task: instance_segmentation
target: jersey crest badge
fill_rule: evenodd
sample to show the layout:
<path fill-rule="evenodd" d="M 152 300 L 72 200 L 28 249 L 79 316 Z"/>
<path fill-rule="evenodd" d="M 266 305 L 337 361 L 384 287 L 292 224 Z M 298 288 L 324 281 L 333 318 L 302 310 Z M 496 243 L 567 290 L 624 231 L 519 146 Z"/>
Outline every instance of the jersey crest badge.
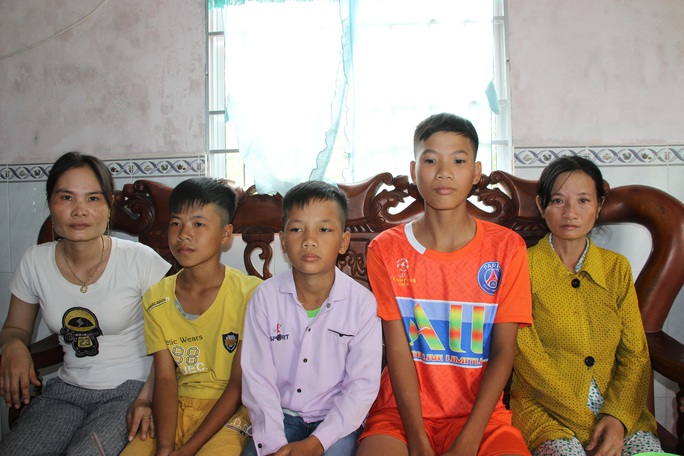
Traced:
<path fill-rule="evenodd" d="M 486 294 L 494 295 L 498 288 L 501 278 L 501 267 L 499 262 L 486 262 L 479 268 L 477 280 L 480 287 Z"/>
<path fill-rule="evenodd" d="M 399 278 L 404 278 L 408 276 L 409 265 L 409 261 L 405 258 L 401 258 L 396 262 L 396 266 L 398 273 Z"/>
<path fill-rule="evenodd" d="M 230 333 L 223 334 L 222 337 L 224 347 L 229 353 L 233 353 L 236 349 L 238 344 L 238 334 L 232 332 L 228 332 Z"/>

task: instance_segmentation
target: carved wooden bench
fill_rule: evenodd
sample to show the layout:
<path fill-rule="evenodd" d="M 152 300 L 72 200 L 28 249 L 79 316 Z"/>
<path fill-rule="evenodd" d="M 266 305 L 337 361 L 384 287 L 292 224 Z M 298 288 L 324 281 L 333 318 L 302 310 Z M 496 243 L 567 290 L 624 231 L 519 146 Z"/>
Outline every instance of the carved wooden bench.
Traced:
<path fill-rule="evenodd" d="M 603 209 L 603 224 L 637 223 L 645 227 L 651 235 L 652 247 L 647 260 L 636 281 L 636 287 L 654 370 L 678 384 L 678 399 L 681 400 L 684 388 L 684 345 L 663 332 L 663 324 L 684 282 L 684 205 L 664 192 L 646 186 L 622 186 L 608 191 Z M 381 231 L 417 218 L 422 212 L 422 201 L 415 187 L 406 176 L 394 177 L 386 172 L 361 183 L 339 184 L 349 197 L 348 229 L 352 232 L 348 253 L 339 257 L 338 264 L 343 271 L 368 287 L 365 254 L 368 243 Z M 468 209 L 472 216 L 505 226 L 519 233 L 529 246 L 534 245 L 547 231 L 535 205 L 536 181 L 523 180 L 503 172 L 494 172 L 489 176 L 483 176 L 471 192 L 487 210 L 469 203 Z M 139 240 L 153 248 L 174 265 L 171 272 L 178 271 L 178 266 L 169 250 L 166 235 L 169 222 L 168 198 L 171 188 L 153 181 L 140 180 L 117 191 L 112 229 L 138 236 Z M 243 256 L 245 268 L 251 274 L 266 278 L 271 276 L 275 235 L 282 230 L 280 196 L 258 195 L 251 189 L 238 189 L 238 208 L 233 222 L 234 232 L 241 235 L 246 247 Z M 679 452 L 684 449 L 684 415 L 678 411 L 677 436 L 672 436 L 659 425 L 659 433 L 665 447 L 672 452 L 678 444 Z M 39 369 L 61 361 L 61 349 L 35 353 L 35 366 Z M 51 228 L 48 219 L 40 231 L 39 242 L 51 240 Z M 653 396 L 651 392 L 649 407 L 653 410 Z M 253 264 L 257 254 L 262 263 Z"/>

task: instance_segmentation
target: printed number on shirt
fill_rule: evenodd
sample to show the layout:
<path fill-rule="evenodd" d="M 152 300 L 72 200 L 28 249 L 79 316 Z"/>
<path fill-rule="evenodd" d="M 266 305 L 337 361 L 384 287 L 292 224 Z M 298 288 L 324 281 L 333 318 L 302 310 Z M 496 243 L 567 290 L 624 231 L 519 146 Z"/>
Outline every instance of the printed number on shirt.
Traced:
<path fill-rule="evenodd" d="M 196 346 L 191 346 L 186 349 L 180 345 L 174 345 L 170 351 L 178 367 L 183 374 L 189 374 L 206 371 L 205 363 L 199 362 L 200 356 L 200 349 Z"/>

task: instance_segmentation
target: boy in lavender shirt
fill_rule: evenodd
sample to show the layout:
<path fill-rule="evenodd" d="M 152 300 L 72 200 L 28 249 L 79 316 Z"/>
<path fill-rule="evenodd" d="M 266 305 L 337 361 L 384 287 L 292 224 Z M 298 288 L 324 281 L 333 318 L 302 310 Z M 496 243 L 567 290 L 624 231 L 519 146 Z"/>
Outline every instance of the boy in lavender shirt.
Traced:
<path fill-rule="evenodd" d="M 243 380 L 242 400 L 251 418 L 253 435 L 242 455 L 303 455 L 350 456 L 354 454 L 362 423 L 378 392 L 381 369 L 382 346 L 380 321 L 377 316 L 377 304 L 372 293 L 336 268 L 337 256 L 346 252 L 350 241 L 350 232 L 346 231 L 347 203 L 346 195 L 336 187 L 319 181 L 310 181 L 295 186 L 284 196 L 282 246 L 293 268 L 262 283 L 255 291 L 248 305 L 244 329 L 242 358 Z"/>

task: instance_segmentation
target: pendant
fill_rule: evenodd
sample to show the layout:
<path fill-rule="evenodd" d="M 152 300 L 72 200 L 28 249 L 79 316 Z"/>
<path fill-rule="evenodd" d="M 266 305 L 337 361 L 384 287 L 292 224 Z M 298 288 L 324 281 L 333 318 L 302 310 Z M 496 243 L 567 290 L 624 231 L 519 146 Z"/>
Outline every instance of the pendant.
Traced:
<path fill-rule="evenodd" d="M 80 287 L 80 292 L 82 293 L 86 293 L 88 289 L 87 284 L 86 286 L 85 284 Z"/>

